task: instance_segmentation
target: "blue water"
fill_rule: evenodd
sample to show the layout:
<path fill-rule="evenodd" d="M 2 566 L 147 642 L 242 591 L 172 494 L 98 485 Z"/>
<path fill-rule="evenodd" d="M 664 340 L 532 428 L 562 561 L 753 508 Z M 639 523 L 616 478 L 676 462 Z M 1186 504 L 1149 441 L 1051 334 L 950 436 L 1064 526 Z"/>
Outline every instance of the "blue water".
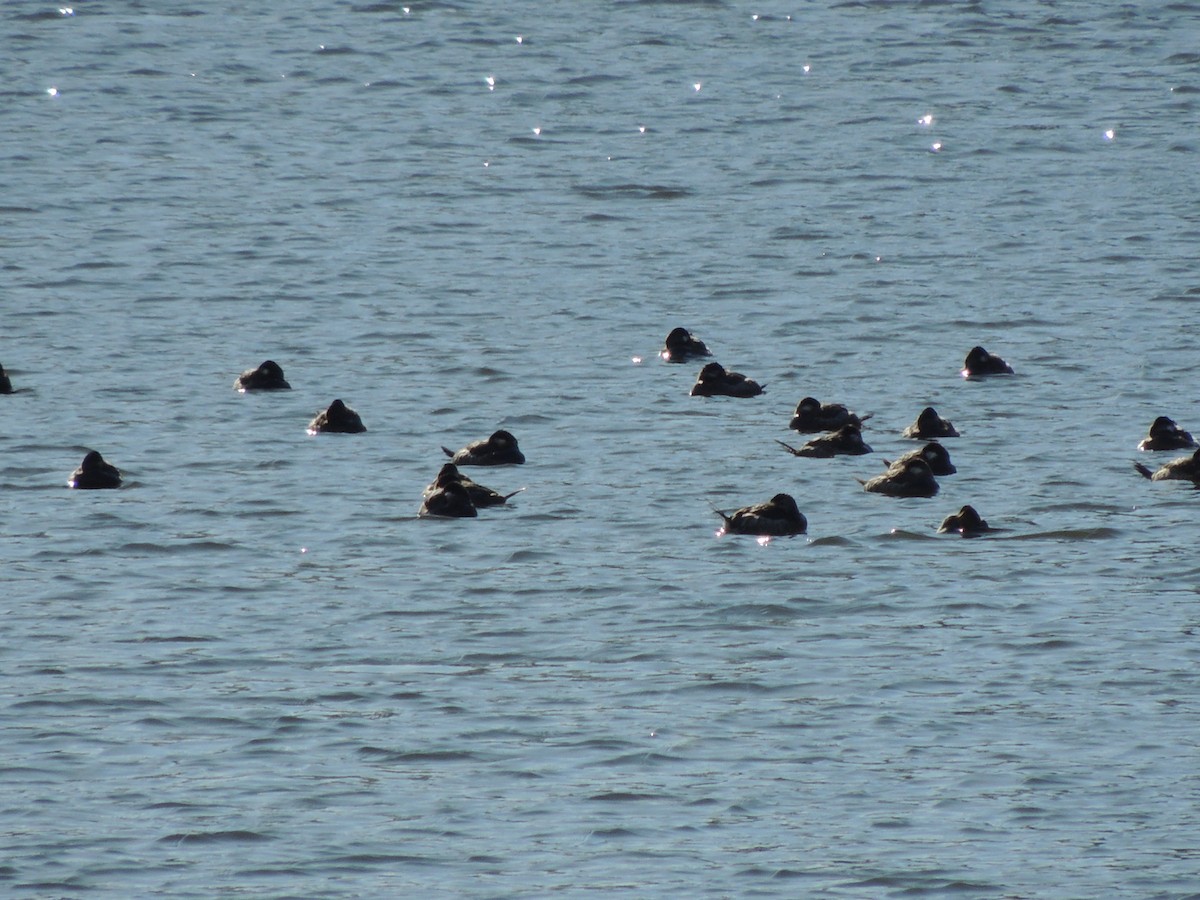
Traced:
<path fill-rule="evenodd" d="M 0 655 L 0 893 L 15 897 L 753 896 L 1184 897 L 1200 893 L 1197 493 L 1189 484 L 1145 481 L 1132 468 L 1176 457 L 1135 450 L 1156 415 L 1200 430 L 1192 372 L 1198 349 L 1200 6 L 1086 3 L 396 3 L 255 5 L 190 2 L 50 5 L 17 0 L 0 9 L 0 359 L 18 392 L 0 398 L 0 563 L 5 579 Z M 418 520 L 416 510 L 444 455 L 501 427 L 516 434 L 529 463 L 470 474 L 516 498 L 469 521 Z M 930 403 L 963 433 L 945 442 L 958 468 L 933 499 L 889 499 L 858 486 L 915 444 L 899 434 Z M 792 408 L 807 394 L 866 413 L 869 456 L 800 460 L 781 450 Z M 672 326 L 690 327 L 724 364 L 768 385 L 754 400 L 688 397 L 699 365 L 666 365 L 655 355 Z M 716 514 L 791 492 L 810 522 L 808 536 L 768 541 L 718 535 Z M 93 447 L 125 473 L 120 491 L 70 491 L 66 478 Z M 366 434 L 307 436 L 306 423 L 337 396 L 363 415 Z M 239 395 L 233 378 L 269 357 L 284 366 L 292 392 Z M 970 502 L 1001 532 L 971 541 L 935 533 L 940 519 Z M 1015 377 L 967 382 L 957 372 L 975 343 L 1006 357 Z"/>

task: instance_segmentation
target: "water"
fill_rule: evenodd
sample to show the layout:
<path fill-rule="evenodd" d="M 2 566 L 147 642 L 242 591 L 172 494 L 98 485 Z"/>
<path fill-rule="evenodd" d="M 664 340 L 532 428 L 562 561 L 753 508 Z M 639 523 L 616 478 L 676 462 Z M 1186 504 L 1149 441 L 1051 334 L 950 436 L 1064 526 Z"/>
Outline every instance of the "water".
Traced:
<path fill-rule="evenodd" d="M 0 398 L 3 636 L 0 884 L 10 897 L 512 895 L 1182 897 L 1200 892 L 1195 490 L 1135 475 L 1136 444 L 1159 413 L 1200 429 L 1190 370 L 1196 351 L 1198 7 L 1065 3 L 542 3 L 532 4 L 206 4 L 4 5 L 0 145 L 1 361 L 19 392 Z M 503 426 L 518 436 L 529 464 L 471 474 L 516 499 L 467 523 L 416 520 L 421 491 L 451 450 Z M 959 470 L 931 501 L 864 494 L 856 483 L 913 445 L 898 434 L 931 403 L 963 432 L 947 444 Z M 870 414 L 867 457 L 799 460 L 779 449 L 792 408 L 807 393 Z M 768 384 L 766 396 L 744 401 L 687 397 L 698 366 L 659 363 L 661 338 L 678 323 L 693 329 L 725 364 Z M 784 489 L 810 520 L 806 539 L 715 538 L 719 509 L 756 503 Z M 93 446 L 126 473 L 120 492 L 70 492 L 65 479 Z M 307 437 L 304 425 L 336 396 L 363 414 L 366 435 Z M 233 377 L 269 357 L 281 362 L 295 390 L 274 396 L 236 394 Z M 969 502 L 1003 532 L 973 542 L 934 534 L 939 520 Z M 974 343 L 1007 357 L 1015 378 L 966 383 L 956 373 Z"/>

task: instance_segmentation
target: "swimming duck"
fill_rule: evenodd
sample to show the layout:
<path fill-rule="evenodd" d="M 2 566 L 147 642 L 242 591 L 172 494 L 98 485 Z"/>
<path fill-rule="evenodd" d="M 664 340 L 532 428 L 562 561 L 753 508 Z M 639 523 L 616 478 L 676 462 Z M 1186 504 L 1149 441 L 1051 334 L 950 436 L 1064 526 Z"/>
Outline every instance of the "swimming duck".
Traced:
<path fill-rule="evenodd" d="M 442 450 L 456 465 L 469 465 L 486 466 L 524 464 L 525 456 L 519 449 L 516 438 L 510 433 L 504 430 L 498 430 L 486 439 L 473 442 L 455 452 L 443 446 Z"/>
<path fill-rule="evenodd" d="M 271 360 L 266 360 L 255 369 L 244 371 L 235 381 L 234 387 L 240 392 L 263 390 L 287 390 L 291 388 L 290 384 L 286 381 L 282 368 L 275 362 Z"/>
<path fill-rule="evenodd" d="M 958 512 L 945 518 L 938 529 L 939 533 L 958 533 L 965 537 L 972 537 L 993 530 L 972 506 L 966 504 Z"/>
<path fill-rule="evenodd" d="M 1000 357 L 990 353 L 980 346 L 976 346 L 967 354 L 961 374 L 965 377 L 974 377 L 1001 374 L 1014 374 L 1012 367 Z"/>
<path fill-rule="evenodd" d="M 1200 449 L 1198 449 L 1190 456 L 1179 457 L 1167 463 L 1157 470 L 1153 471 L 1140 463 L 1135 463 L 1135 469 L 1145 477 L 1153 481 L 1170 480 L 1189 480 L 1200 484 Z"/>
<path fill-rule="evenodd" d="M 467 476 L 461 473 L 455 464 L 449 462 L 443 465 L 436 478 L 425 490 L 423 494 L 425 498 L 453 483 L 461 485 L 467 492 L 474 506 L 479 508 L 503 504 L 520 490 L 504 495 L 479 484 Z"/>
<path fill-rule="evenodd" d="M 764 392 L 764 387 L 757 382 L 738 372 L 728 371 L 718 363 L 712 362 L 704 366 L 690 392 L 690 396 L 726 396 L 744 398 L 760 395 Z"/>
<path fill-rule="evenodd" d="M 828 458 L 840 455 L 860 455 L 872 452 L 872 450 L 862 439 L 860 427 L 854 424 L 847 424 L 834 431 L 811 440 L 798 449 L 782 441 L 776 441 L 795 456 L 819 458 Z"/>
<path fill-rule="evenodd" d="M 1174 450 L 1195 447 L 1196 443 L 1191 434 L 1183 429 L 1171 418 L 1164 416 L 1158 416 L 1150 427 L 1148 436 L 1139 443 L 1138 449 L 1144 451 Z"/>
<path fill-rule="evenodd" d="M 890 466 L 911 459 L 922 459 L 929 465 L 930 469 L 935 476 L 945 476 L 955 474 L 957 470 L 951 461 L 948 451 L 941 445 L 935 441 L 931 441 L 922 448 L 911 451 L 898 458 L 894 463 L 885 459 L 884 463 Z"/>
<path fill-rule="evenodd" d="M 883 474 L 864 482 L 858 479 L 866 492 L 874 492 L 896 497 L 932 497 L 938 492 L 939 487 L 928 464 L 923 459 L 915 458 L 896 462 Z"/>
<path fill-rule="evenodd" d="M 346 406 L 341 399 L 335 399 L 326 410 L 319 413 L 310 423 L 307 430 L 309 434 L 328 433 L 361 433 L 367 431 L 360 417 L 353 409 Z"/>
<path fill-rule="evenodd" d="M 703 341 L 696 338 L 686 329 L 682 327 L 676 327 L 666 337 L 664 347 L 660 354 L 661 358 L 668 362 L 681 363 L 696 358 L 710 356 L 711 353 Z"/>
<path fill-rule="evenodd" d="M 0 394 L 9 394 L 13 393 L 13 390 L 10 379 L 1 364 L 0 367 Z"/>
<path fill-rule="evenodd" d="M 477 517 L 478 513 L 466 488 L 460 483 L 452 481 L 426 495 L 418 511 L 419 517 L 443 517 L 450 518 Z"/>
<path fill-rule="evenodd" d="M 122 481 L 121 473 L 117 468 L 106 461 L 99 452 L 94 450 L 87 452 L 80 465 L 71 475 L 68 483 L 72 488 L 81 489 L 109 489 L 119 487 Z"/>
<path fill-rule="evenodd" d="M 871 415 L 860 417 L 847 409 L 844 405 L 831 403 L 823 404 L 812 397 L 805 397 L 798 404 L 789 425 L 790 429 L 803 433 L 826 432 L 835 430 L 847 424 L 859 426 Z"/>
<path fill-rule="evenodd" d="M 715 510 L 723 520 L 725 533 L 780 536 L 804 534 L 807 528 L 806 518 L 799 510 L 793 497 L 785 493 L 780 493 L 763 503 L 739 509 L 730 514 Z"/>
<path fill-rule="evenodd" d="M 926 407 L 918 416 L 914 423 L 905 428 L 901 436 L 906 438 L 927 440 L 936 438 L 957 437 L 960 435 L 951 422 L 941 417 L 933 407 Z"/>

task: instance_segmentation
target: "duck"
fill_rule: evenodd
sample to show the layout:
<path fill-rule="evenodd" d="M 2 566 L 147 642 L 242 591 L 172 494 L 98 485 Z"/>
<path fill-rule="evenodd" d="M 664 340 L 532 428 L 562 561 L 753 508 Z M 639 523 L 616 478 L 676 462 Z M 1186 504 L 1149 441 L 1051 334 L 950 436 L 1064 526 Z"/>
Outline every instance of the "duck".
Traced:
<path fill-rule="evenodd" d="M 1136 470 L 1146 478 L 1154 481 L 1171 480 L 1189 480 L 1200 485 L 1200 449 L 1198 449 L 1190 456 L 1183 456 L 1168 462 L 1155 472 L 1140 463 L 1134 464 Z"/>
<path fill-rule="evenodd" d="M 939 486 L 928 464 L 921 457 L 896 461 L 886 472 L 865 482 L 858 478 L 865 491 L 897 497 L 918 497 L 929 498 L 937 494 Z"/>
<path fill-rule="evenodd" d="M 826 432 L 833 431 L 847 424 L 859 426 L 871 416 L 869 415 L 860 417 L 841 404 L 828 403 L 824 404 L 812 397 L 805 397 L 798 404 L 789 425 L 790 429 L 803 433 Z"/>
<path fill-rule="evenodd" d="M 498 465 L 513 465 L 525 463 L 525 455 L 520 451 L 516 438 L 507 430 L 498 430 L 486 439 L 473 442 L 456 452 L 443 446 L 442 450 L 450 458 L 452 463 L 459 465 L 493 466 Z"/>
<path fill-rule="evenodd" d="M 1015 375 L 1013 368 L 1002 358 L 990 353 L 981 346 L 975 346 L 967 354 L 961 374 L 965 378 L 1002 374 Z"/>
<path fill-rule="evenodd" d="M 1166 416 L 1158 416 L 1150 426 L 1148 436 L 1138 444 L 1138 449 L 1142 451 L 1152 451 L 1185 449 L 1198 446 L 1190 433 L 1184 430 L 1173 420 Z"/>
<path fill-rule="evenodd" d="M 965 537 L 972 537 L 993 530 L 972 505 L 964 505 L 957 513 L 946 517 L 942 522 L 938 530 L 939 533 L 957 533 Z"/>
<path fill-rule="evenodd" d="M 14 392 L 9 377 L 1 364 L 0 366 L 0 394 L 10 394 Z"/>
<path fill-rule="evenodd" d="M 871 447 L 865 444 L 862 437 L 860 427 L 854 424 L 847 424 L 834 431 L 811 440 L 798 449 L 782 441 L 776 441 L 795 456 L 819 458 L 828 458 L 840 455 L 862 455 L 872 452 Z"/>
<path fill-rule="evenodd" d="M 897 463 L 912 459 L 922 459 L 927 463 L 935 476 L 946 476 L 955 474 L 957 470 L 950 458 L 948 451 L 940 444 L 935 441 L 930 441 L 922 448 L 911 451 L 898 458 L 895 462 Z M 885 459 L 884 463 L 890 466 L 896 464 Z"/>
<path fill-rule="evenodd" d="M 345 405 L 341 399 L 335 399 L 326 410 L 319 413 L 310 423 L 307 430 L 309 434 L 330 433 L 361 433 L 367 431 L 358 413 Z"/>
<path fill-rule="evenodd" d="M 422 496 L 426 499 L 434 493 L 445 488 L 452 483 L 457 483 L 465 489 L 475 507 L 479 508 L 503 504 L 521 490 L 504 495 L 479 484 L 459 471 L 458 467 L 453 463 L 448 462 L 443 465 L 434 481 L 425 490 Z"/>
<path fill-rule="evenodd" d="M 454 518 L 477 517 L 478 512 L 467 489 L 459 482 L 451 481 L 425 496 L 418 512 L 419 517 L 431 517 Z"/>
<path fill-rule="evenodd" d="M 764 393 L 764 386 L 740 373 L 727 370 L 717 362 L 711 362 L 704 366 L 690 392 L 690 396 L 726 396 L 742 398 L 752 397 Z"/>
<path fill-rule="evenodd" d="M 79 466 L 71 475 L 68 483 L 70 487 L 78 489 L 109 489 L 118 488 L 122 482 L 122 477 L 119 469 L 107 462 L 98 451 L 92 450 L 87 453 Z"/>
<path fill-rule="evenodd" d="M 937 438 L 958 437 L 959 434 L 951 422 L 941 417 L 933 407 L 925 407 L 918 416 L 914 423 L 905 428 L 901 436 L 905 438 L 925 440 Z"/>
<path fill-rule="evenodd" d="M 665 340 L 664 347 L 660 352 L 660 357 L 668 362 L 680 363 L 697 358 L 712 356 L 711 352 L 703 341 L 696 338 L 693 334 L 683 327 L 676 327 L 668 335 Z"/>
<path fill-rule="evenodd" d="M 766 502 L 742 508 L 730 513 L 714 510 L 724 521 L 723 532 L 763 536 L 784 536 L 805 534 L 807 529 L 807 520 L 799 510 L 795 500 L 790 494 L 779 493 Z"/>
<path fill-rule="evenodd" d="M 266 360 L 255 369 L 244 371 L 235 381 L 234 388 L 240 392 L 264 390 L 289 390 L 292 386 L 286 381 L 282 368 L 272 360 Z"/>

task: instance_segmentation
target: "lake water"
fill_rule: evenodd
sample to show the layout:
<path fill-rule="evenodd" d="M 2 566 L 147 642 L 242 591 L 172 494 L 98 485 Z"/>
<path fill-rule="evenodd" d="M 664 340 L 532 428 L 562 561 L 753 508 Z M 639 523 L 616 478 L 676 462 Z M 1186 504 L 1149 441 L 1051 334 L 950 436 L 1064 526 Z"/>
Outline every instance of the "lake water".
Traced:
<path fill-rule="evenodd" d="M 1145 482 L 1132 468 L 1180 455 L 1135 450 L 1158 414 L 1200 430 L 1194 373 L 1200 341 L 1200 5 L 1060 2 L 470 2 L 237 4 L 215 0 L 55 4 L 9 0 L 0 25 L 0 359 L 18 392 L 0 398 L 0 559 L 5 583 L 0 652 L 0 893 L 14 897 L 763 896 L 1182 897 L 1200 894 L 1200 571 L 1196 491 L 1185 482 Z M 472 520 L 418 520 L 420 493 L 452 450 L 503 427 L 517 435 L 528 464 L 470 472 L 515 499 Z M 899 434 L 930 403 L 963 433 L 945 442 L 958 468 L 933 499 L 890 499 L 858 485 L 915 444 Z M 793 407 L 807 394 L 866 413 L 870 456 L 799 460 L 780 449 Z M 725 365 L 767 383 L 766 395 L 746 400 L 687 396 L 700 365 L 668 365 L 655 356 L 673 326 L 690 327 Z M 717 535 L 716 514 L 783 492 L 796 496 L 810 533 L 790 540 Z M 92 447 L 124 471 L 119 491 L 69 491 L 67 476 Z M 366 434 L 307 436 L 306 423 L 338 396 L 363 415 Z M 239 395 L 233 378 L 268 357 L 282 364 L 293 391 Z M 935 533 L 940 519 L 970 502 L 1000 531 L 974 541 Z M 976 343 L 1007 358 L 1016 376 L 967 382 L 958 371 Z"/>

